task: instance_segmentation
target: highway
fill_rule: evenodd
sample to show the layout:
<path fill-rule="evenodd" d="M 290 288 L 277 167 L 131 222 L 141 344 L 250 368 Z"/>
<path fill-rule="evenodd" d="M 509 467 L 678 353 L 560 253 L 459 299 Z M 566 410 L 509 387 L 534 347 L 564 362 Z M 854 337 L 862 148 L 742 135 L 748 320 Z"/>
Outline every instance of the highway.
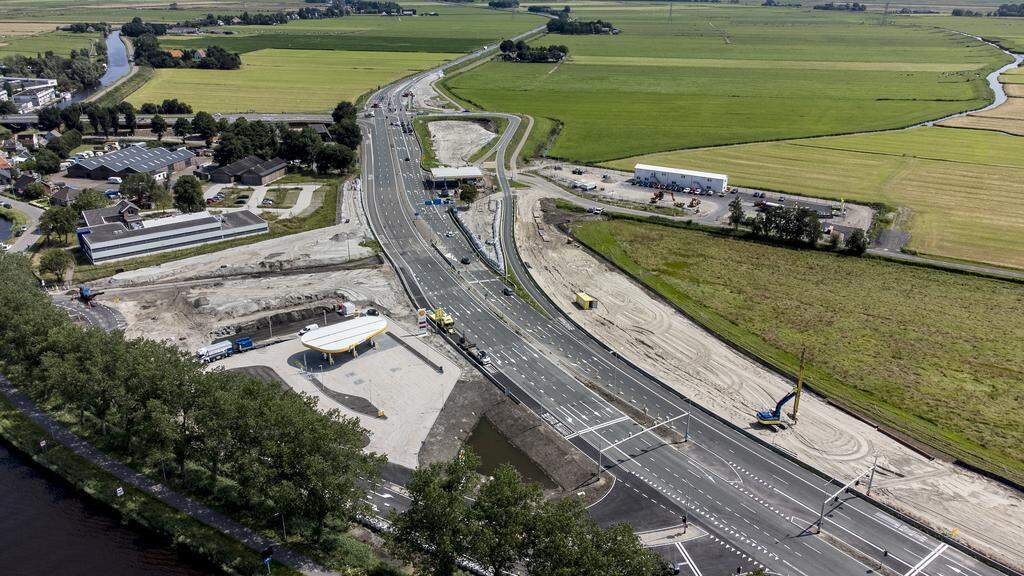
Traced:
<path fill-rule="evenodd" d="M 518 297 L 503 295 L 504 281 L 481 262 L 444 207 L 423 204 L 434 195 L 424 187 L 417 140 L 392 124 L 395 120 L 412 122 L 401 96 L 420 76 L 389 85 L 366 102 L 380 106 L 375 117 L 363 120 L 362 195 L 371 226 L 416 306 L 443 306 L 454 316 L 458 328 L 490 353 L 493 363 L 480 369 L 569 440 L 616 479 L 612 492 L 590 510 L 601 522 L 628 521 L 638 532 L 687 524 L 707 532 L 707 536 L 657 550 L 670 561 L 687 560 L 683 574 L 722 574 L 764 566 L 772 573 L 808 576 L 865 574 L 874 571 L 893 574 L 988 576 L 1002 573 L 853 494 L 837 493 L 840 487 L 715 418 L 625 362 L 567 320 L 531 280 L 526 266 L 518 257 L 512 235 L 512 195 L 502 161 L 520 120 L 513 116 L 498 146 L 498 179 L 505 197 L 502 242 L 509 267 L 540 309 Z M 646 430 L 638 421 L 670 422 L 668 435 Z M 820 534 L 816 524 L 824 508 Z M 459 262 L 465 256 L 472 258 L 467 266 Z"/>

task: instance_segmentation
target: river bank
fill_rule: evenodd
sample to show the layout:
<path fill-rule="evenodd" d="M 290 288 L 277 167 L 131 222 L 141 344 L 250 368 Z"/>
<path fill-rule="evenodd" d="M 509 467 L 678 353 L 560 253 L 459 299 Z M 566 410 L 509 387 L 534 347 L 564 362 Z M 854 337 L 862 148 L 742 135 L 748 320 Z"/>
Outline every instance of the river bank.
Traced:
<path fill-rule="evenodd" d="M 25 460 L 58 478 L 76 491 L 81 499 L 102 507 L 124 526 L 125 531 L 144 539 L 150 534 L 149 550 L 159 548 L 154 543 L 160 543 L 165 551 L 162 563 L 179 571 L 155 572 L 151 569 L 141 570 L 138 574 L 160 573 L 181 576 L 216 573 L 239 574 L 254 574 L 264 568 L 257 553 L 234 538 L 151 495 L 85 458 L 78 451 L 96 449 L 63 429 L 57 438 L 38 421 L 53 422 L 50 417 L 36 407 L 5 379 L 0 376 L 0 434 L 3 444 Z M 30 545 L 19 532 L 3 532 L 11 537 L 15 550 Z M 296 575 L 300 573 L 275 562 L 274 573 Z M 31 566 L 25 574 L 50 573 Z M 106 570 L 99 572 L 134 575 L 131 571 L 122 572 Z M 19 499 L 18 492 L 8 488 L 6 492 Z M 73 562 L 74 574 L 84 573 Z M 106 532 L 93 535 L 100 539 L 106 538 Z M 30 473 L 22 469 L 13 473 L 25 475 Z M 100 522 L 94 516 L 83 522 Z M 163 489 L 167 495 L 174 495 L 169 490 Z M 117 463 L 105 459 L 108 465 Z M 127 547 L 125 553 L 132 554 Z"/>

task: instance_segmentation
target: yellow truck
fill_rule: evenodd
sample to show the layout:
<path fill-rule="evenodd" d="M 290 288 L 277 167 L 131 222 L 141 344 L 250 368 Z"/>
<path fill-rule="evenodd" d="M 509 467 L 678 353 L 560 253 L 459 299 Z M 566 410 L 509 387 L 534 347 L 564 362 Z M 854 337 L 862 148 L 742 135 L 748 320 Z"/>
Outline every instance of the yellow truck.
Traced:
<path fill-rule="evenodd" d="M 593 308 L 596 304 L 596 300 L 584 292 L 575 292 L 575 304 L 582 310 L 589 310 Z"/>
<path fill-rule="evenodd" d="M 454 330 L 454 318 L 442 308 L 439 307 L 432 310 L 428 313 L 428 316 L 438 329 L 450 333 Z"/>

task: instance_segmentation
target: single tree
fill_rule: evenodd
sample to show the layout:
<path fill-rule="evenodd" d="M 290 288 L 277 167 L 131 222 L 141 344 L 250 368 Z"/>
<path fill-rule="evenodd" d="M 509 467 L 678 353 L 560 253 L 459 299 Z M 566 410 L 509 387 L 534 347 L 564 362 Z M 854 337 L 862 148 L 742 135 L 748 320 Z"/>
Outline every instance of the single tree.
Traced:
<path fill-rule="evenodd" d="M 49 273 L 59 280 L 63 278 L 67 270 L 72 264 L 73 260 L 69 253 L 65 250 L 60 248 L 51 248 L 44 251 L 40 257 L 39 266 L 41 272 Z"/>
<path fill-rule="evenodd" d="M 398 557 L 421 566 L 424 572 L 439 576 L 452 576 L 457 568 L 457 559 L 470 552 L 469 540 L 472 530 L 469 521 L 469 497 L 474 491 L 477 480 L 478 457 L 467 449 L 450 462 L 433 464 L 415 471 L 407 488 L 411 501 L 407 511 L 392 517 L 392 530 L 388 535 L 388 546 Z"/>
<path fill-rule="evenodd" d="M 192 129 L 192 124 L 187 118 L 181 117 L 174 122 L 173 131 L 174 135 L 183 138 L 191 133 Z"/>
<path fill-rule="evenodd" d="M 156 181 L 151 175 L 144 173 L 134 174 L 125 177 L 120 187 L 120 193 L 129 198 L 139 207 L 143 207 L 151 204 L 155 205 L 160 203 L 167 196 L 166 191 L 161 184 Z"/>
<path fill-rule="evenodd" d="M 229 164 L 253 154 L 252 144 L 247 140 L 230 131 L 222 135 L 214 152 L 214 160 L 219 164 L 223 166 Z"/>
<path fill-rule="evenodd" d="M 66 241 L 68 236 L 75 232 L 77 217 L 74 211 L 70 207 L 62 206 L 57 206 L 47 209 L 40 218 L 39 226 L 45 238 L 48 242 L 52 237 L 60 236 Z"/>
<path fill-rule="evenodd" d="M 851 254 L 860 256 L 866 252 L 869 242 L 866 234 L 860 229 L 856 229 L 846 237 L 844 244 L 846 251 Z"/>
<path fill-rule="evenodd" d="M 338 103 L 332 113 L 332 118 L 335 123 L 339 123 L 346 119 L 351 120 L 355 120 L 357 113 L 356 107 L 351 103 L 347 101 L 343 101 Z"/>
<path fill-rule="evenodd" d="M 158 141 L 162 141 L 162 138 L 167 129 L 167 123 L 161 115 L 157 114 L 152 117 L 150 124 L 152 133 L 157 136 Z"/>
<path fill-rule="evenodd" d="M 309 127 L 306 127 L 299 131 L 289 130 L 285 130 L 282 135 L 279 155 L 283 158 L 289 160 L 296 160 L 304 164 L 309 165 L 315 161 L 317 151 L 323 143 L 318 134 Z"/>
<path fill-rule="evenodd" d="M 57 107 L 52 106 L 39 110 L 37 113 L 39 127 L 43 130 L 52 130 L 60 127 L 62 121 L 60 111 Z"/>
<path fill-rule="evenodd" d="M 104 207 L 108 204 L 108 198 L 99 190 L 91 188 L 85 188 L 71 204 L 72 211 L 75 215 L 79 215 L 83 211 L 96 209 Z"/>
<path fill-rule="evenodd" d="M 341 144 L 327 143 L 319 147 L 316 154 L 316 165 L 318 171 L 325 174 L 331 171 L 344 172 L 350 167 L 354 159 L 354 155 L 351 149 Z"/>
<path fill-rule="evenodd" d="M 34 182 L 27 185 L 24 190 L 24 195 L 26 199 L 31 200 L 39 199 L 45 196 L 47 189 L 41 182 Z"/>
<path fill-rule="evenodd" d="M 355 150 L 361 142 L 361 132 L 354 119 L 344 119 L 332 125 L 330 131 L 334 138 L 335 142 L 346 146 L 351 149 Z"/>
<path fill-rule="evenodd" d="M 214 137 L 217 133 L 217 124 L 212 115 L 203 111 L 196 113 L 191 123 L 192 131 L 198 135 L 204 140 L 209 147 Z"/>
<path fill-rule="evenodd" d="M 42 174 L 52 174 L 59 171 L 61 159 L 56 153 L 51 150 L 45 148 L 37 151 L 34 156 L 36 170 Z"/>
<path fill-rule="evenodd" d="M 117 110 L 121 115 L 123 119 L 123 125 L 129 130 L 131 135 L 134 135 L 137 124 L 136 110 L 132 104 L 126 101 L 124 101 L 117 105 Z"/>
<path fill-rule="evenodd" d="M 72 103 L 60 111 L 61 121 L 67 130 L 76 130 L 81 132 L 85 129 L 81 119 L 83 112 L 82 106 L 76 103 Z"/>
<path fill-rule="evenodd" d="M 471 515 L 473 531 L 470 539 L 472 556 L 489 568 L 492 574 L 502 574 L 527 558 L 531 547 L 531 535 L 543 497 L 538 485 L 525 483 L 517 471 L 508 464 L 504 464 L 495 471 L 492 479 L 482 486 L 472 506 Z"/>
<path fill-rule="evenodd" d="M 205 205 L 201 183 L 195 176 L 189 175 L 185 175 L 178 178 L 173 187 L 174 206 L 182 212 L 188 213 L 201 211 Z"/>
<path fill-rule="evenodd" d="M 736 196 L 729 204 L 729 221 L 736 229 L 744 221 L 746 216 L 741 203 L 739 196 Z"/>
<path fill-rule="evenodd" d="M 465 203 L 470 204 L 476 200 L 479 194 L 479 192 L 475 184 L 464 183 L 460 185 L 458 194 L 460 199 Z"/>

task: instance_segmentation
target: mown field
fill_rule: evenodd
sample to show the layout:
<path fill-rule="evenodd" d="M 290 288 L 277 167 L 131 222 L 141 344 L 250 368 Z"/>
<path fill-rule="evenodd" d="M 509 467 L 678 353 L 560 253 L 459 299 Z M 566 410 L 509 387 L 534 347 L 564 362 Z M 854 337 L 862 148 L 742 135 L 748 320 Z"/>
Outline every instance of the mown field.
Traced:
<path fill-rule="evenodd" d="M 303 50 L 277 50 L 270 49 L 242 54 L 242 69 L 230 71 L 192 69 L 162 69 L 156 71 L 154 78 L 128 97 L 128 101 L 136 105 L 148 102 L 159 102 L 166 98 L 177 98 L 192 105 L 194 109 L 212 112 L 321 112 L 330 110 L 341 100 L 354 100 L 362 94 L 388 82 L 438 64 L 457 55 L 433 53 Z"/>
<path fill-rule="evenodd" d="M 777 247 L 695 231 L 624 221 L 578 223 L 574 228 L 576 236 L 729 340 L 776 365 L 795 372 L 799 350 L 806 345 L 810 355 L 809 382 L 820 391 L 865 414 L 942 449 L 967 462 L 1021 483 L 1024 479 L 1024 412 L 1020 411 L 1024 373 L 1024 285 L 862 258 Z"/>
<path fill-rule="evenodd" d="M 437 4 L 417 5 L 419 11 L 437 11 L 438 17 L 405 17 L 357 16 L 331 19 L 299 21 L 277 26 L 229 26 L 237 35 L 228 37 L 208 36 L 197 38 L 164 38 L 161 42 L 168 47 L 199 48 L 214 44 L 236 52 L 245 52 L 267 48 L 295 49 L 449 52 L 468 52 L 499 39 L 513 36 L 544 23 L 541 17 L 525 13 L 515 14 L 476 7 Z"/>
<path fill-rule="evenodd" d="M 631 171 L 636 161 L 727 173 L 732 184 L 823 197 L 907 207 L 913 212 L 905 228 L 911 232 L 909 247 L 922 253 L 1024 269 L 1024 139 L 990 131 L 929 127 L 876 134 L 846 136 L 663 153 L 610 162 L 610 166 Z"/>
<path fill-rule="evenodd" d="M 55 31 L 29 35 L 6 35 L 0 34 L 0 58 L 18 54 L 32 56 L 49 51 L 65 57 L 73 50 L 87 48 L 93 51 L 94 44 L 102 38 L 99 33 L 92 34 L 59 32 Z"/>
<path fill-rule="evenodd" d="M 926 27 L 878 26 L 878 13 L 844 14 L 810 10 L 773 10 L 756 7 L 696 6 L 676 7 L 670 23 L 666 5 L 586 5 L 573 10 L 578 19 L 608 19 L 623 30 L 619 36 L 544 36 L 536 44 L 560 43 L 570 47 L 570 61 L 561 65 L 491 63 L 447 80 L 447 85 L 457 96 L 487 109 L 527 113 L 561 120 L 565 125 L 551 152 L 552 156 L 595 162 L 654 151 L 898 127 L 981 106 L 991 97 L 983 75 L 1008 60 L 1000 51 L 962 35 Z"/>

